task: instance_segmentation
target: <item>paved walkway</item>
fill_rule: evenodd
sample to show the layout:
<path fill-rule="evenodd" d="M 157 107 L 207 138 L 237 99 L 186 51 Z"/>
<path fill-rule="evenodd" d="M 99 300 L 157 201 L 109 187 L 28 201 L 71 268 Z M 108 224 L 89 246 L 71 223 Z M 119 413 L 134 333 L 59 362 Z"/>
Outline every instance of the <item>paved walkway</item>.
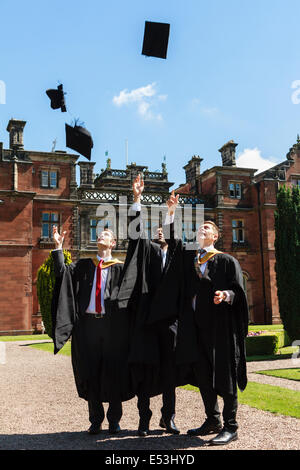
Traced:
<path fill-rule="evenodd" d="M 178 451 L 183 450 L 220 450 L 206 444 L 210 437 L 192 438 L 185 434 L 189 428 L 200 426 L 205 418 L 203 406 L 198 393 L 177 388 L 177 406 L 176 423 L 182 433 L 177 436 L 171 436 L 163 432 L 158 426 L 160 415 L 161 397 L 155 397 L 150 400 L 153 413 L 150 435 L 145 438 L 137 437 L 138 416 L 135 398 L 123 404 L 123 416 L 121 422 L 122 432 L 115 436 L 110 436 L 107 431 L 108 424 L 105 419 L 102 434 L 90 437 L 85 431 L 89 426 L 86 402 L 77 396 L 73 376 L 70 357 L 43 352 L 30 347 L 27 342 L 7 342 L 6 347 L 6 364 L 0 364 L 0 449 L 77 449 Z M 238 411 L 239 439 L 220 449 L 236 450 L 300 450 L 300 420 L 255 409 L 241 404 Z M 249 380 L 264 381 L 271 379 L 252 373 L 256 369 L 295 367 L 291 360 L 280 360 L 276 361 L 248 363 Z M 284 387 L 291 385 L 291 381 L 271 378 L 272 382 Z M 299 383 L 293 381 L 292 386 L 299 387 Z"/>

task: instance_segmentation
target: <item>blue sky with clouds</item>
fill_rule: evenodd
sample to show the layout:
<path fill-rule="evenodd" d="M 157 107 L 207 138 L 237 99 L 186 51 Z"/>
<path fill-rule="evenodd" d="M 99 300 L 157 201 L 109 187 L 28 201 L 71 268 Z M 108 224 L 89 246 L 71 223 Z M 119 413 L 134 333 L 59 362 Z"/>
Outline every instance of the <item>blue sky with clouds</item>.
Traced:
<path fill-rule="evenodd" d="M 113 0 L 109 2 L 100 0 L 56 0 L 41 2 L 37 0 L 16 1 L 1 0 L 0 58 L 0 140 L 8 147 L 7 121 L 12 117 L 27 120 L 24 137 L 26 149 L 50 151 L 56 138 L 56 149 L 66 150 L 64 124 L 78 117 L 92 134 L 94 142 L 92 156 L 97 174 L 105 165 L 105 151 L 109 152 L 113 168 L 124 168 L 126 164 L 126 140 L 128 144 L 128 161 L 148 165 L 150 170 L 159 170 L 165 155 L 170 179 L 177 185 L 185 181 L 183 167 L 194 154 L 202 156 L 202 170 L 221 163 L 219 148 L 227 141 L 233 139 L 238 143 L 237 156 L 241 165 L 260 169 L 282 161 L 300 131 L 300 77 L 299 0 L 153 0 Z M 145 20 L 171 23 L 167 60 L 141 56 Z M 62 82 L 66 94 L 67 113 L 52 109 L 44 90 L 55 87 Z"/>

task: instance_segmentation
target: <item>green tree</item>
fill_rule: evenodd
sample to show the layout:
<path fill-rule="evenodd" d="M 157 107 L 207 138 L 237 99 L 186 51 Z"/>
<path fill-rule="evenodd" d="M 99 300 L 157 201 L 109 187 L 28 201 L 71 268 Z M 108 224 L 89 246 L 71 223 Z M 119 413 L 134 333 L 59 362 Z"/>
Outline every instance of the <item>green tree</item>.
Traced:
<path fill-rule="evenodd" d="M 52 338 L 52 322 L 51 309 L 52 297 L 55 284 L 55 280 L 53 259 L 50 251 L 50 254 L 43 264 L 39 267 L 37 275 L 37 294 L 41 313 L 46 333 Z M 65 264 L 68 265 L 72 263 L 70 251 L 63 250 Z"/>
<path fill-rule="evenodd" d="M 300 338 L 300 188 L 295 186 L 291 189 L 283 186 L 278 190 L 277 197 L 277 209 L 275 212 L 275 251 L 276 261 L 275 266 L 280 314 L 284 328 L 292 341 Z"/>

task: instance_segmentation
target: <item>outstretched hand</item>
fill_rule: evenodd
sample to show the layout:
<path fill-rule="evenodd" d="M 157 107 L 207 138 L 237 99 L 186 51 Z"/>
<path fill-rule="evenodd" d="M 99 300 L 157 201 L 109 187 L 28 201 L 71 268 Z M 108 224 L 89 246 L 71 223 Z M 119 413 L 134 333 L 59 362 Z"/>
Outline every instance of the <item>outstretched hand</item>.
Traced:
<path fill-rule="evenodd" d="M 144 181 L 140 174 L 138 174 L 138 176 L 134 179 L 132 187 L 133 189 L 134 201 L 136 202 L 140 202 L 140 200 L 142 193 L 144 189 Z"/>
<path fill-rule="evenodd" d="M 64 237 L 67 232 L 65 231 L 62 232 L 62 235 L 59 234 L 57 226 L 54 225 L 53 228 L 52 233 L 53 239 L 55 243 L 57 249 L 59 248 L 61 249 L 63 244 L 64 238 Z"/>
<path fill-rule="evenodd" d="M 170 215 L 174 214 L 178 204 L 179 200 L 179 195 L 178 193 L 175 197 L 175 193 L 173 189 L 169 198 L 166 203 L 167 207 L 168 207 L 168 211 L 169 215 Z"/>

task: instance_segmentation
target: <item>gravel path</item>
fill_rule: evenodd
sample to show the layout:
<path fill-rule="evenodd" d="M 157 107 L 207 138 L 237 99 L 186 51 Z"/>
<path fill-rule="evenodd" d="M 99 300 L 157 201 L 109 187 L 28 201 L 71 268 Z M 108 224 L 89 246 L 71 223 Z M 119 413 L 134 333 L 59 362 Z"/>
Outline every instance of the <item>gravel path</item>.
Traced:
<path fill-rule="evenodd" d="M 123 404 L 123 416 L 121 422 L 122 432 L 115 436 L 110 436 L 107 431 L 107 420 L 103 424 L 103 432 L 96 436 L 90 436 L 85 432 L 89 426 L 87 404 L 84 400 L 78 398 L 74 382 L 70 358 L 62 355 L 54 355 L 28 347 L 28 342 L 7 342 L 6 347 L 6 364 L 0 364 L 0 450 L 41 449 L 87 449 L 120 450 L 211 450 L 217 449 L 206 445 L 210 437 L 192 438 L 187 436 L 186 431 L 190 428 L 199 426 L 205 419 L 204 409 L 198 393 L 177 388 L 177 406 L 176 423 L 182 433 L 176 437 L 163 433 L 158 424 L 160 416 L 161 397 L 151 398 L 151 407 L 153 412 L 150 435 L 145 438 L 137 437 L 138 416 L 135 398 Z M 238 411 L 239 431 L 239 439 L 220 449 L 235 450 L 300 450 L 300 420 L 255 409 L 241 404 Z M 249 363 L 249 379 L 259 381 L 267 377 L 253 374 L 254 369 L 280 368 L 291 366 L 284 360 L 268 362 Z M 284 386 L 282 380 L 269 377 L 273 384 Z"/>

